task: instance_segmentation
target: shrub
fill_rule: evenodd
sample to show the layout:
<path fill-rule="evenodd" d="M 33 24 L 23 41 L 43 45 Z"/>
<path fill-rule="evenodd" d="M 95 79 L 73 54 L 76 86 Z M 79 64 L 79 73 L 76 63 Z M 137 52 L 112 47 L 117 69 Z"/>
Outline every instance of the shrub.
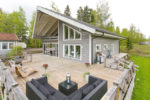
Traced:
<path fill-rule="evenodd" d="M 13 48 L 8 54 L 8 56 L 12 57 L 17 56 L 22 56 L 23 54 L 23 48 L 21 46 L 17 46 Z"/>

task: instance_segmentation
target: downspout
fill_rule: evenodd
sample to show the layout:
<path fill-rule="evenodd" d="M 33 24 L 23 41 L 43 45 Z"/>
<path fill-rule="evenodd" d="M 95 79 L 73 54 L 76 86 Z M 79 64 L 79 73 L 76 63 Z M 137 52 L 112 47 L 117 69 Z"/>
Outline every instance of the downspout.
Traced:
<path fill-rule="evenodd" d="M 91 54 L 92 61 L 92 65 L 93 63 L 93 48 L 94 48 L 93 44 L 93 40 L 97 38 L 105 36 L 104 35 L 104 31 L 103 34 L 99 36 L 92 37 L 91 46 L 92 47 L 91 51 L 92 55 Z"/>

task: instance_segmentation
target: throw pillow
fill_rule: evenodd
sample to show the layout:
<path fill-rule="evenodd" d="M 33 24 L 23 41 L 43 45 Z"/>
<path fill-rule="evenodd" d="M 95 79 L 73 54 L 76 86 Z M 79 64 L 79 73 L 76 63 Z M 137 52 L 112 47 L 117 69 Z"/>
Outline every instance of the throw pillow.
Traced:
<path fill-rule="evenodd" d="M 83 89 L 82 93 L 83 95 L 84 98 L 87 94 L 88 96 L 88 92 L 89 93 L 94 89 L 93 85 L 89 85 L 87 88 Z"/>

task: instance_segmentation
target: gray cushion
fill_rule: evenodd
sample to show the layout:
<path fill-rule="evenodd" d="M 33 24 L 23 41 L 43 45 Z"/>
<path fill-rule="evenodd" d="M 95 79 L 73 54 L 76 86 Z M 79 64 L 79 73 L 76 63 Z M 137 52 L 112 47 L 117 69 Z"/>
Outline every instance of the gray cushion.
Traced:
<path fill-rule="evenodd" d="M 97 80 L 97 81 L 93 83 L 94 88 L 96 88 L 101 82 L 101 80 Z"/>
<path fill-rule="evenodd" d="M 48 96 L 48 100 L 57 100 L 54 96 L 50 95 Z"/>
<path fill-rule="evenodd" d="M 78 90 L 76 91 L 69 96 L 70 100 L 81 100 L 82 99 L 82 95 L 81 91 Z"/>
<path fill-rule="evenodd" d="M 93 85 L 89 85 L 87 88 L 83 89 L 82 94 L 84 98 L 87 94 L 88 96 L 88 92 L 89 93 L 94 89 Z"/>
<path fill-rule="evenodd" d="M 61 97 L 61 100 L 64 100 L 62 99 L 66 97 L 66 96 L 60 92 L 58 91 L 56 91 L 53 96 L 58 100 L 60 100 Z"/>
<path fill-rule="evenodd" d="M 36 80 L 34 79 L 32 79 L 31 82 L 34 86 L 38 88 L 41 84 Z"/>
<path fill-rule="evenodd" d="M 53 88 L 53 87 L 48 84 L 43 85 L 47 88 L 51 95 L 54 95 L 57 90 Z"/>
<path fill-rule="evenodd" d="M 51 94 L 48 90 L 47 88 L 42 85 L 41 84 L 38 88 L 41 93 L 47 97 Z"/>

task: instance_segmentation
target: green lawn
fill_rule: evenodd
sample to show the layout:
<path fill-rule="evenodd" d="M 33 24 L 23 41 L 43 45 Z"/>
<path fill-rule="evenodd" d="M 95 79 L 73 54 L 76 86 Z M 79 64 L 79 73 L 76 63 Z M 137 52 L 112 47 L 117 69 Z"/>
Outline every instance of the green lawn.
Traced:
<path fill-rule="evenodd" d="M 139 65 L 141 67 L 137 68 L 140 70 L 136 72 L 135 85 L 134 90 L 132 96 L 132 100 L 150 100 L 150 57 L 135 56 L 131 56 L 131 59 L 134 60 L 135 64 Z"/>

